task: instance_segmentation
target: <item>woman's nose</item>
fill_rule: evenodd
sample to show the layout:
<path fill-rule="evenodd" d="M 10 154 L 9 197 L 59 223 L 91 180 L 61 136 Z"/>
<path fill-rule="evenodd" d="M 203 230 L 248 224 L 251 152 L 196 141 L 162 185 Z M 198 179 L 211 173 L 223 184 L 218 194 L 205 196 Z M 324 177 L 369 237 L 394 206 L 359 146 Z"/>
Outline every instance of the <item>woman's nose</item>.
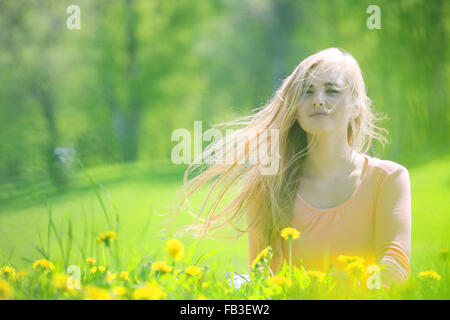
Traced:
<path fill-rule="evenodd" d="M 320 108 L 324 106 L 324 100 L 322 95 L 321 92 L 317 92 L 317 93 L 314 98 L 312 102 L 314 108 Z"/>
<path fill-rule="evenodd" d="M 321 107 L 325 104 L 321 101 L 314 101 L 313 103 L 313 107 L 318 108 L 316 107 Z"/>
<path fill-rule="evenodd" d="M 323 98 L 323 96 L 321 92 L 319 91 L 315 94 L 312 100 L 313 108 L 322 108 L 324 106 L 325 102 Z"/>

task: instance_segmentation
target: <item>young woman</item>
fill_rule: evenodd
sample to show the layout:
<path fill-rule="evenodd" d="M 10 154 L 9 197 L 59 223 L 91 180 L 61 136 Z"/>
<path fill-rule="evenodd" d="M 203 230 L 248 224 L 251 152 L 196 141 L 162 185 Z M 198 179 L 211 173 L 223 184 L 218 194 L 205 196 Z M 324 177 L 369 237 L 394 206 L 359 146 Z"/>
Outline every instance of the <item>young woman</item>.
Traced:
<path fill-rule="evenodd" d="M 411 204 L 409 173 L 406 168 L 397 163 L 372 157 L 367 154 L 373 140 L 386 141 L 377 131 L 387 131 L 376 126 L 375 122 L 380 120 L 373 112 L 359 65 L 351 54 L 341 49 L 329 48 L 304 59 L 285 80 L 269 102 L 251 115 L 224 125 L 228 126 L 239 125 L 233 139 L 224 138 L 215 142 L 198 161 L 190 166 L 185 175 L 185 196 L 182 203 L 196 190 L 210 180 L 215 180 L 196 219 L 202 222 L 201 230 L 205 233 L 230 224 L 242 233 L 248 232 L 249 250 L 249 266 L 260 251 L 269 245 L 275 250 L 270 269 L 275 272 L 288 257 L 287 242 L 281 239 L 280 232 L 284 227 L 293 227 L 301 232 L 300 239 L 293 242 L 293 261 L 300 266 L 300 259 L 307 268 L 325 271 L 332 265 L 339 269 L 340 263 L 337 257 L 341 255 L 364 257 L 366 263 L 382 266 L 381 278 L 384 285 L 405 281 L 410 273 Z M 248 161 L 262 150 L 277 150 L 269 155 L 270 160 L 278 161 L 276 172 L 263 172 L 261 163 Z M 223 210 L 217 212 L 218 203 L 235 182 L 239 187 L 239 191 Z M 206 161 L 211 166 L 190 180 L 187 179 L 189 172 Z M 200 218 L 214 190 L 220 190 L 204 219 Z M 245 213 L 247 217 L 247 228 L 242 230 L 236 224 Z M 234 161 L 210 161 L 230 158 Z"/>

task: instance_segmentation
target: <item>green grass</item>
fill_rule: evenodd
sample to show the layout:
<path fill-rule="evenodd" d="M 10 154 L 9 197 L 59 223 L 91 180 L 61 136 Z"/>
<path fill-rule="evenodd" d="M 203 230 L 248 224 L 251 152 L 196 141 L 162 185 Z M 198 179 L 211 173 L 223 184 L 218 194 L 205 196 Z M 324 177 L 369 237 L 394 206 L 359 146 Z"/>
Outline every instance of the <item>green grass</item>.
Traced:
<path fill-rule="evenodd" d="M 68 250 L 65 246 L 70 232 L 74 240 L 70 252 L 70 264 L 82 264 L 82 252 L 101 261 L 102 255 L 95 243 L 95 238 L 101 233 L 111 229 L 108 225 L 101 205 L 85 174 L 79 173 L 70 191 L 60 194 L 52 194 L 25 205 L 18 202 L 8 204 L 0 209 L 0 266 L 8 262 L 17 269 L 30 268 L 31 262 L 42 257 L 36 247 L 46 248 L 50 242 L 49 259 L 61 258 L 61 251 L 58 241 L 62 241 L 66 256 Z M 150 168 L 142 164 L 135 165 L 104 167 L 89 170 L 89 175 L 101 185 L 99 193 L 112 222 L 115 220 L 116 206 L 119 218 L 119 233 L 120 255 L 124 262 L 130 263 L 136 257 L 148 254 L 161 255 L 166 241 L 180 225 L 185 225 L 192 221 L 187 215 L 180 216 L 166 234 L 162 233 L 162 224 L 164 217 L 159 216 L 172 204 L 176 193 L 181 186 L 182 180 L 180 167 L 164 166 Z M 434 269 L 439 272 L 435 257 L 440 248 L 449 248 L 450 240 L 449 230 L 450 196 L 450 156 L 443 156 L 416 167 L 409 169 L 412 189 L 412 270 L 414 275 L 423 270 Z M 224 248 L 221 252 L 208 259 L 208 265 L 214 264 L 216 269 L 224 271 L 231 265 L 236 272 L 247 273 L 247 238 L 244 236 L 234 242 L 221 239 L 200 241 L 195 254 L 197 257 L 211 250 Z M 47 204 L 51 206 L 52 218 L 58 236 L 52 235 L 48 238 L 49 219 Z M 194 197 L 192 203 L 197 206 L 204 195 L 203 191 Z M 193 238 L 187 237 L 180 238 L 187 246 L 193 242 Z M 71 231 L 68 222 L 69 215 L 71 222 Z"/>
<path fill-rule="evenodd" d="M 101 185 L 99 192 L 108 214 L 114 220 L 115 212 L 114 203 L 119 214 L 119 234 L 121 251 L 128 255 L 158 254 L 162 249 L 166 240 L 173 236 L 178 227 L 187 225 L 193 221 L 187 214 L 180 214 L 168 232 L 163 235 L 162 229 L 171 218 L 161 216 L 174 201 L 176 193 L 182 185 L 182 178 L 180 168 L 169 166 L 163 166 L 156 168 L 150 168 L 140 165 L 125 167 L 105 167 L 89 170 L 89 174 Z M 85 248 L 90 255 L 99 257 L 98 247 L 93 243 L 97 235 L 110 229 L 101 205 L 93 189 L 85 175 L 80 174 L 70 191 L 63 194 L 54 194 L 49 198 L 35 201 L 33 205 L 23 206 L 18 202 L 2 208 L 0 212 L 0 266 L 11 256 L 9 262 L 17 268 L 30 268 L 30 262 L 42 257 L 36 246 L 47 247 L 48 216 L 47 204 L 50 205 L 55 227 L 62 239 L 68 236 L 68 215 L 71 219 L 74 243 L 71 260 L 73 265 L 82 262 L 79 247 Z M 242 237 L 234 243 L 222 239 L 200 241 L 196 254 L 200 255 L 210 250 L 225 248 L 216 259 L 222 261 L 217 265 L 222 266 L 226 263 L 232 263 L 239 272 L 247 272 L 247 237 Z M 60 252 L 56 236 L 50 238 L 50 258 L 59 257 Z M 191 237 L 185 236 L 181 239 L 187 246 L 194 241 Z M 205 190 L 202 191 L 193 202 L 198 204 Z"/>

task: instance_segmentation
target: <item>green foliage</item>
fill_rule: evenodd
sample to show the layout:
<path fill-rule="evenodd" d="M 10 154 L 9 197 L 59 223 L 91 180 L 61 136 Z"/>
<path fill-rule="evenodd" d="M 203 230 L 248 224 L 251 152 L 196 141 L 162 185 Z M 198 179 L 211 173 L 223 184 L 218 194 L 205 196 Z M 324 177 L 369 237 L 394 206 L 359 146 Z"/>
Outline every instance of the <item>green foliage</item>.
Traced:
<path fill-rule="evenodd" d="M 0 66 L 2 70 L 0 77 L 0 192 L 23 197 L 30 185 L 59 190 L 66 188 L 72 178 L 72 171 L 54 153 L 56 147 L 71 147 L 87 166 L 144 160 L 169 159 L 173 144 L 169 137 L 176 127 L 192 130 L 193 120 L 200 119 L 208 125 L 249 113 L 252 109 L 265 103 L 280 83 L 303 58 L 321 49 L 336 46 L 350 51 L 360 63 L 376 111 L 383 111 L 390 118 L 380 125 L 389 129 L 391 143 L 385 151 L 375 144 L 373 154 L 412 165 L 424 151 L 442 152 L 448 140 L 448 94 L 446 88 L 449 67 L 442 44 L 446 41 L 449 24 L 444 14 L 449 4 L 445 1 L 397 1 L 391 2 L 355 1 L 344 2 L 279 0 L 275 1 L 155 1 L 137 0 L 94 3 L 86 0 L 78 1 L 81 11 L 81 30 L 66 29 L 67 3 L 59 1 L 34 2 L 19 0 L 2 2 L 0 13 Z M 381 12 L 381 29 L 369 30 L 366 25 L 368 5 L 379 5 Z"/>
<path fill-rule="evenodd" d="M 75 275 L 67 271 L 62 261 L 56 260 L 55 266 L 47 260 L 41 260 L 45 267 L 35 268 L 37 262 L 33 262 L 33 271 L 15 270 L 7 264 L 0 267 L 0 298 L 5 299 L 156 299 L 247 299 L 255 300 L 284 299 L 448 299 L 448 260 L 440 259 L 438 272 L 431 278 L 420 274 L 412 275 L 406 283 L 393 285 L 389 288 L 369 289 L 365 284 L 365 280 L 357 281 L 350 276 L 342 277 L 334 272 L 323 274 L 317 271 L 308 271 L 302 267 L 295 267 L 292 277 L 288 263 L 276 274 L 270 277 L 266 271 L 267 267 L 264 261 L 252 273 L 248 280 L 233 283 L 230 276 L 226 282 L 226 277 L 216 269 L 208 266 L 197 268 L 190 265 L 186 260 L 178 262 L 172 261 L 168 266 L 164 261 L 168 257 L 159 257 L 160 262 L 148 255 L 136 263 L 113 267 L 114 255 L 112 249 L 109 253 L 110 257 L 101 263 L 83 257 L 83 261 L 89 262 L 76 266 L 79 270 Z M 164 265 L 164 268 L 154 268 L 156 264 Z M 230 266 L 231 271 L 227 276 L 235 274 Z M 270 253 L 267 257 L 270 264 Z"/>
<path fill-rule="evenodd" d="M 335 46 L 345 48 L 359 60 L 375 110 L 384 112 L 389 119 L 379 125 L 388 129 L 390 143 L 385 151 L 375 144 L 372 154 L 398 162 L 410 168 L 413 204 L 412 266 L 415 276 L 423 269 L 435 269 L 443 278 L 439 281 L 415 278 L 403 289 L 382 296 L 417 299 L 448 298 L 448 272 L 442 261 L 433 258 L 440 248 L 448 248 L 448 155 L 444 154 L 449 138 L 448 80 L 449 64 L 443 45 L 448 37 L 449 21 L 444 14 L 448 9 L 449 1 L 352 1 L 346 2 L 278 0 L 239 1 L 143 0 L 94 2 L 86 0 L 76 1 L 81 9 L 81 30 L 67 30 L 66 25 L 68 3 L 54 0 L 40 1 L 17 0 L 0 2 L 0 137 L 0 265 L 28 268 L 37 259 L 43 257 L 55 262 L 56 273 L 75 263 L 83 267 L 83 283 L 112 290 L 103 277 L 91 276 L 85 257 L 104 258 L 109 271 L 128 270 L 135 286 L 152 280 L 161 281 L 169 299 L 181 297 L 235 298 L 300 297 L 319 298 L 358 297 L 359 293 L 345 291 L 332 277 L 324 278 L 325 286 L 298 280 L 290 290 L 267 288 L 267 259 L 253 275 L 249 284 L 233 290 L 224 279 L 225 270 L 237 274 L 247 269 L 246 242 L 241 240 L 232 246 L 222 241 L 202 241 L 189 244 L 185 266 L 211 262 L 204 279 L 212 284 L 200 290 L 198 281 L 181 273 L 179 277 L 150 274 L 150 265 L 161 253 L 165 236 L 160 234 L 160 214 L 179 188 L 184 167 L 167 166 L 172 146 L 171 134 L 175 128 L 186 128 L 192 132 L 194 120 L 204 120 L 204 127 L 248 113 L 266 102 L 280 83 L 303 58 L 324 48 Z M 70 298 L 71 293 L 56 290 L 48 275 L 33 274 L 14 284 L 16 298 Z M 373 4 L 380 6 L 382 30 L 368 30 L 366 8 Z M 111 229 L 119 234 L 119 240 L 105 250 L 94 243 L 99 233 Z M 75 158 L 86 164 L 84 169 L 74 160 L 63 161 L 54 151 L 59 147 L 75 150 Z M 293 269 L 293 277 L 301 279 L 302 269 Z M 190 222 L 183 216 L 174 227 Z M 219 253 L 210 248 L 226 248 Z"/>
<path fill-rule="evenodd" d="M 147 284 L 158 283 L 165 292 L 164 299 L 281 299 L 449 299 L 449 259 L 448 217 L 443 213 L 448 212 L 448 185 L 446 180 L 449 158 L 444 157 L 421 167 L 411 170 L 413 206 L 413 230 L 411 260 L 412 274 L 409 282 L 389 289 L 368 290 L 364 281 L 353 281 L 345 274 L 333 270 L 323 278 L 302 267 L 293 266 L 292 285 L 282 285 L 284 278 L 272 280 L 268 268 L 272 255 L 271 249 L 257 261 L 249 280 L 242 279 L 240 288 L 231 286 L 228 280 L 247 272 L 247 252 L 246 241 L 235 243 L 199 239 L 189 244 L 190 238 L 182 241 L 188 244 L 186 254 L 181 261 L 173 261 L 163 251 L 168 234 L 159 237 L 160 226 L 157 222 L 148 224 L 141 208 L 148 206 L 149 202 L 143 201 L 145 195 L 155 204 L 157 212 L 172 200 L 164 195 L 172 194 L 177 184 L 160 178 L 146 183 L 139 179 L 143 174 L 135 174 L 134 181 L 110 182 L 108 188 L 109 197 L 105 196 L 105 187 L 91 181 L 91 189 L 84 193 L 74 192 L 72 197 L 52 198 L 52 206 L 31 208 L 24 212 L 16 211 L 3 211 L 0 215 L 0 225 L 10 232 L 0 232 L 1 254 L 0 268 L 7 267 L 14 268 L 20 279 L 12 280 L 3 273 L 1 277 L 14 290 L 13 299 L 77 299 L 112 298 L 135 299 L 134 292 L 140 288 L 157 290 Z M 107 245 L 96 241 L 104 231 L 111 230 L 103 211 L 117 213 L 112 226 L 116 227 L 118 238 Z M 71 264 L 78 266 L 81 272 L 81 290 L 69 290 L 65 286 L 69 274 L 63 275 Z M 33 262 L 42 258 L 52 261 L 56 269 L 46 274 L 31 270 Z M 151 268 L 154 262 L 164 262 L 172 269 L 168 272 L 155 271 Z M 32 224 L 38 226 L 38 235 L 28 243 L 24 241 L 23 234 L 30 234 Z M 289 263 L 285 263 L 278 275 L 291 280 Z M 186 274 L 186 267 L 201 267 L 201 276 Z M 419 275 L 421 271 L 434 270 L 441 279 Z M 434 195 L 436 206 L 431 212 L 426 210 L 430 195 Z M 85 204 L 94 208 L 88 215 L 80 214 Z M 96 258 L 96 269 L 85 260 L 89 257 Z M 174 227 L 179 227 L 189 220 L 181 218 Z M 120 276 L 123 271 L 128 271 L 129 281 Z M 89 171 L 89 176 L 98 177 L 97 171 L 85 169 Z M 118 297 L 117 290 L 125 290 L 123 296 Z M 226 261 L 227 256 L 240 258 Z M 427 194 L 420 189 L 427 185 Z M 165 220 L 154 214 L 153 219 Z M 22 225 L 13 233 L 11 228 Z M 126 172 L 134 172 L 128 166 Z M 100 271 L 100 266 L 106 267 L 104 271 Z M 159 199 L 158 206 L 154 199 Z"/>

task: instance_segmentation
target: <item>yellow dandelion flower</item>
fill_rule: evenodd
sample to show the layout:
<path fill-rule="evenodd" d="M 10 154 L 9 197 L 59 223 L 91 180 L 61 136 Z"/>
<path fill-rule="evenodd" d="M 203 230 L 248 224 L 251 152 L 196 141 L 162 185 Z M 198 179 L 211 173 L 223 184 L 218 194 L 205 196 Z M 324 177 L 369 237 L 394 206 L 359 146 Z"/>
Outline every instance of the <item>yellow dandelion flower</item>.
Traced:
<path fill-rule="evenodd" d="M 54 264 L 48 260 L 46 259 L 42 259 L 35 261 L 33 264 L 33 270 L 36 271 L 46 273 L 50 272 L 54 270 Z"/>
<path fill-rule="evenodd" d="M 14 290 L 12 286 L 7 282 L 1 279 L 0 280 L 0 300 L 9 300 L 13 298 L 14 294 Z"/>
<path fill-rule="evenodd" d="M 308 271 L 304 270 L 303 271 L 302 273 L 304 278 L 308 280 L 310 279 L 310 273 L 309 275 Z"/>
<path fill-rule="evenodd" d="M 348 277 L 353 278 L 359 279 L 363 277 L 366 273 L 366 272 L 365 268 L 361 260 L 357 260 L 350 263 L 346 266 L 345 271 Z"/>
<path fill-rule="evenodd" d="M 181 269 L 174 269 L 173 274 L 175 277 L 183 270 Z"/>
<path fill-rule="evenodd" d="M 120 274 L 120 276 L 123 280 L 128 281 L 129 281 L 129 273 L 126 271 L 122 271 Z"/>
<path fill-rule="evenodd" d="M 312 271 L 309 271 L 309 275 L 313 278 L 317 280 L 319 282 L 320 282 L 325 278 L 325 274 L 323 272 L 314 270 L 310 270 Z"/>
<path fill-rule="evenodd" d="M 17 281 L 22 279 L 26 277 L 25 276 L 29 273 L 28 272 L 27 270 L 20 270 L 16 272 L 15 276 L 15 280 Z"/>
<path fill-rule="evenodd" d="M 111 300 L 112 298 L 108 291 L 102 288 L 101 288 L 94 286 L 88 286 L 84 288 L 84 294 L 83 296 L 85 300 Z"/>
<path fill-rule="evenodd" d="M 87 263 L 92 266 L 96 264 L 96 259 L 91 257 L 88 257 L 86 260 Z"/>
<path fill-rule="evenodd" d="M 209 287 L 210 283 L 208 282 L 203 282 L 202 285 L 203 288 L 205 288 Z"/>
<path fill-rule="evenodd" d="M 3 266 L 5 267 L 0 268 L 0 276 L 3 277 L 8 280 L 15 280 L 16 278 L 16 272 L 14 268 L 7 266 Z"/>
<path fill-rule="evenodd" d="M 190 266 L 186 268 L 185 271 L 186 274 L 194 276 L 201 274 L 202 270 L 201 268 L 194 266 Z"/>
<path fill-rule="evenodd" d="M 268 285 L 273 286 L 271 285 L 275 285 L 284 286 L 282 285 L 291 286 L 292 284 L 292 283 L 290 279 L 282 275 L 276 275 L 274 276 L 269 278 L 268 281 Z"/>
<path fill-rule="evenodd" d="M 106 267 L 104 266 L 95 266 L 90 269 L 90 274 L 96 274 L 97 272 L 102 273 L 106 271 Z"/>
<path fill-rule="evenodd" d="M 97 243 L 99 244 L 103 243 L 107 246 L 109 246 L 113 241 L 117 240 L 117 233 L 113 231 L 107 231 L 107 232 L 100 234 L 98 238 L 97 239 Z"/>
<path fill-rule="evenodd" d="M 121 286 L 116 286 L 112 288 L 112 292 L 115 297 L 122 297 L 126 295 L 127 293 L 127 289 L 125 287 Z"/>
<path fill-rule="evenodd" d="M 62 290 L 68 290 L 67 281 L 69 279 L 69 275 L 68 275 L 64 273 L 57 273 L 53 275 L 52 280 L 52 285 L 56 288 Z"/>
<path fill-rule="evenodd" d="M 161 261 L 162 262 L 156 262 L 152 263 L 151 268 L 152 271 L 158 271 L 165 272 L 167 273 L 172 271 L 173 267 L 167 265 L 165 262 Z"/>
<path fill-rule="evenodd" d="M 117 275 L 117 273 L 113 273 L 108 270 L 105 277 L 106 281 L 110 284 L 116 279 Z"/>
<path fill-rule="evenodd" d="M 271 248 L 271 246 L 269 246 L 267 247 L 261 251 L 258 255 L 254 260 L 251 266 L 253 268 L 255 268 L 257 262 L 268 255 L 269 251 Z"/>
<path fill-rule="evenodd" d="M 294 240 L 300 237 L 300 232 L 294 228 L 288 227 L 281 230 L 281 237 L 285 239 L 285 240 L 294 239 Z"/>
<path fill-rule="evenodd" d="M 441 279 L 440 275 L 433 270 L 426 270 L 428 271 L 423 271 L 418 273 L 418 275 L 420 278 L 424 278 L 437 280 L 441 280 Z"/>
<path fill-rule="evenodd" d="M 166 249 L 171 257 L 176 261 L 182 260 L 181 259 L 184 253 L 184 247 L 183 243 L 176 239 L 171 239 L 166 242 Z"/>
<path fill-rule="evenodd" d="M 167 295 L 161 287 L 157 284 L 150 283 L 146 283 L 143 287 L 136 289 L 133 294 L 133 298 L 136 300 L 142 299 L 151 300 L 159 300 L 164 299 Z"/>
<path fill-rule="evenodd" d="M 201 295 L 196 299 L 199 300 L 210 300 L 208 298 L 203 295 Z"/>
<path fill-rule="evenodd" d="M 347 264 L 354 262 L 357 262 L 364 263 L 364 258 L 356 256 L 349 256 L 341 255 L 339 256 L 338 256 L 337 260 L 340 262 Z"/>

